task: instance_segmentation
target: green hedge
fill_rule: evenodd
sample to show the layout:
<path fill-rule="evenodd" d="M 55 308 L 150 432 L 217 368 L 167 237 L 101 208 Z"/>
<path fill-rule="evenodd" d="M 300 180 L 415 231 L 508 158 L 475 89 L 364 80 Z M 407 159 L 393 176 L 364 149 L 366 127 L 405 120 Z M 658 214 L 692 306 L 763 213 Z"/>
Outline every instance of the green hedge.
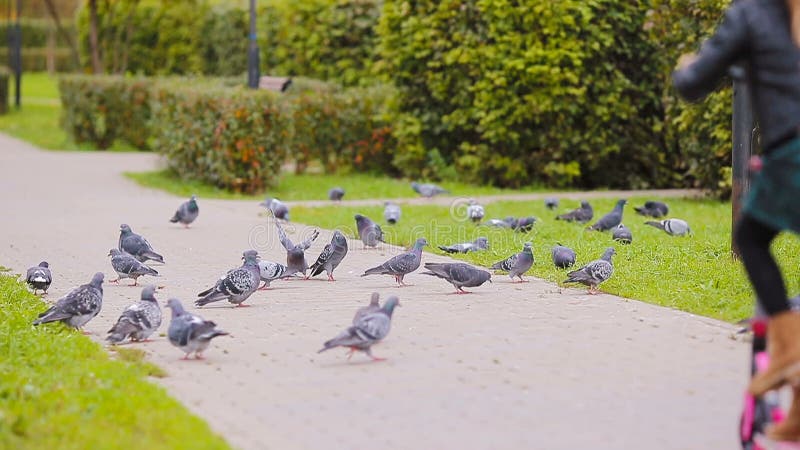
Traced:
<path fill-rule="evenodd" d="M 62 106 L 61 124 L 77 143 L 88 142 L 100 149 L 108 149 L 119 137 L 142 149 L 147 148 L 147 140 L 150 135 L 150 83 L 143 79 L 131 78 L 127 79 L 119 76 L 100 76 L 70 75 L 59 78 L 59 88 Z"/>
<path fill-rule="evenodd" d="M 287 148 L 291 138 L 291 116 L 280 107 L 279 94 L 268 91 L 256 91 L 243 88 L 188 86 L 179 82 L 160 84 L 156 89 L 154 107 L 154 120 L 160 125 L 155 128 L 155 149 L 167 157 L 169 167 L 182 177 L 196 179 L 237 192 L 251 193 L 258 192 L 269 186 L 277 184 L 281 167 L 287 155 Z"/>

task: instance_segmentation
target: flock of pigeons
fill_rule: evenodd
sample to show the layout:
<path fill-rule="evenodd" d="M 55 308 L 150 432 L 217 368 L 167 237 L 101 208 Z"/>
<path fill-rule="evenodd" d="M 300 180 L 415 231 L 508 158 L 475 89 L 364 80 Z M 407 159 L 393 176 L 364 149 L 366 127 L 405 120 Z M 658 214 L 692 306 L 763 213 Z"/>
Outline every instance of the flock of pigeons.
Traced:
<path fill-rule="evenodd" d="M 305 254 L 320 234 L 315 229 L 308 238 L 296 244 L 286 235 L 280 222 L 289 220 L 289 207 L 278 199 L 268 198 L 261 204 L 272 213 L 279 239 L 287 254 L 286 264 L 261 259 L 256 249 L 243 252 L 241 266 L 227 271 L 209 288 L 199 293 L 194 303 L 198 307 L 223 300 L 240 307 L 255 291 L 269 288 L 272 281 L 292 277 L 311 278 L 325 272 L 329 281 L 335 281 L 334 272 L 348 253 L 347 238 L 337 229 L 312 265 L 308 266 Z M 389 333 L 393 311 L 400 301 L 396 296 L 389 297 L 381 307 L 378 293 L 373 293 L 369 305 L 358 310 L 350 327 L 325 343 L 320 352 L 340 346 L 351 349 L 348 358 L 356 351 L 363 351 L 374 360 L 381 360 L 371 354 L 371 346 L 380 341 Z M 104 273 L 97 272 L 88 283 L 74 288 L 35 320 L 34 325 L 58 321 L 80 330 L 102 309 Z M 193 353 L 198 360 L 213 338 L 229 334 L 217 328 L 215 323 L 185 310 L 179 299 L 172 298 L 165 304 L 172 312 L 167 334 L 169 341 L 184 352 L 184 360 Z M 118 247 L 110 250 L 111 264 L 118 277 L 114 281 L 132 278 L 134 287 L 141 276 L 159 276 L 158 272 L 144 263 L 152 261 L 164 264 L 164 259 L 143 236 L 135 233 L 128 224 L 121 224 Z M 145 341 L 160 327 L 162 319 L 161 309 L 155 297 L 156 286 L 145 286 L 140 300 L 124 310 L 106 338 L 112 344 L 130 341 Z M 491 280 L 492 273 L 464 263 L 429 263 L 425 264 L 422 274 L 440 278 L 452 284 L 458 294 L 468 293 L 464 287 L 478 287 Z M 425 238 L 419 238 L 410 249 L 364 272 L 361 276 L 391 275 L 400 286 L 404 286 L 404 276 L 420 268 L 423 248 L 429 244 Z M 600 258 L 568 273 L 565 283 L 580 283 L 589 287 L 589 293 L 595 294 L 599 285 L 610 278 L 613 272 L 612 257 L 616 250 L 609 246 Z M 490 269 L 507 272 L 512 281 L 525 282 L 523 276 L 535 262 L 530 243 L 525 243 L 522 250 L 492 265 Z M 613 240 L 623 243 L 632 243 L 632 233 L 621 223 L 626 200 L 619 200 L 613 210 L 589 226 L 587 230 L 612 231 Z M 364 215 L 355 214 L 358 236 L 365 246 L 373 248 L 385 241 L 381 226 Z M 46 293 L 53 279 L 47 261 L 27 270 L 26 281 L 35 293 L 40 290 Z M 193 196 L 179 207 L 170 221 L 188 227 L 199 215 L 197 199 Z M 524 232 L 529 231 L 537 220 L 532 217 L 490 219 L 486 224 Z M 691 233 L 686 221 L 672 218 L 645 222 L 672 235 L 681 236 Z M 481 237 L 471 242 L 438 247 L 447 253 L 464 253 L 489 249 L 488 238 Z M 551 251 L 554 266 L 565 269 L 575 265 L 576 255 L 572 249 L 558 244 Z M 556 216 L 558 220 L 587 223 L 593 219 L 593 210 L 589 202 L 583 201 L 578 209 Z M 635 209 L 639 214 L 660 219 L 670 211 L 665 203 L 649 201 Z M 412 183 L 412 188 L 424 198 L 448 192 L 433 184 Z M 469 200 L 466 217 L 477 224 L 483 220 L 486 210 L 475 201 Z M 399 205 L 387 201 L 383 219 L 390 224 L 396 224 L 402 216 Z M 340 201 L 345 194 L 342 188 L 334 188 L 328 193 L 331 200 Z M 550 198 L 544 201 L 549 210 L 558 208 L 558 199 Z"/>

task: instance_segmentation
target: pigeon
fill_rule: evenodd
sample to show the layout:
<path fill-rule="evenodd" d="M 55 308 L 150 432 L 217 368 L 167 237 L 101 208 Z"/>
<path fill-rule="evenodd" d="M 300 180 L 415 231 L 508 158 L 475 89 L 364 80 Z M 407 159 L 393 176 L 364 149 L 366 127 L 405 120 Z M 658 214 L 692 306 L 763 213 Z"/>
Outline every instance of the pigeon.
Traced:
<path fill-rule="evenodd" d="M 481 285 L 488 281 L 491 283 L 491 273 L 487 271 L 476 268 L 468 264 L 462 263 L 426 263 L 425 267 L 428 271 L 421 274 L 434 276 L 445 280 L 452 284 L 456 289 L 455 294 L 465 294 L 471 292 L 463 290 L 463 287 L 476 287 Z"/>
<path fill-rule="evenodd" d="M 258 289 L 261 290 L 267 289 L 272 281 L 292 275 L 287 273 L 287 266 L 271 261 L 259 260 L 257 264 L 259 268 L 260 278 L 264 284 Z"/>
<path fill-rule="evenodd" d="M 395 308 L 399 303 L 398 297 L 394 296 L 390 296 L 382 307 L 377 311 L 365 314 L 358 321 L 348 328 L 332 339 L 325 342 L 323 348 L 318 353 L 340 346 L 349 348 L 348 361 L 355 351 L 363 351 L 374 361 L 380 361 L 385 359 L 373 356 L 371 352 L 371 346 L 379 342 L 387 336 L 391 327 L 391 319 Z"/>
<path fill-rule="evenodd" d="M 35 295 L 37 290 L 42 290 L 45 295 L 52 282 L 52 276 L 48 262 L 42 260 L 38 265 L 28 269 L 26 275 L 26 282 L 31 289 L 33 289 Z"/>
<path fill-rule="evenodd" d="M 487 223 L 488 226 L 503 228 L 508 228 L 512 229 L 516 228 L 518 222 L 516 218 L 512 217 L 508 217 L 504 219 L 490 219 Z"/>
<path fill-rule="evenodd" d="M 688 223 L 684 220 L 672 218 L 659 221 L 648 221 L 644 223 L 660 229 L 673 236 L 683 236 L 692 233 Z"/>
<path fill-rule="evenodd" d="M 191 223 L 199 216 L 199 209 L 196 200 L 196 196 L 192 195 L 190 199 L 186 202 L 182 203 L 176 211 L 174 215 L 170 220 L 171 223 L 176 223 L 181 222 L 187 229 Z"/>
<path fill-rule="evenodd" d="M 489 247 L 488 239 L 485 237 L 478 237 L 475 241 L 471 242 L 455 244 L 450 246 L 438 246 L 438 248 L 447 253 L 466 253 L 484 250 L 488 249 Z"/>
<path fill-rule="evenodd" d="M 583 223 L 590 221 L 593 217 L 593 209 L 588 201 L 581 201 L 581 205 L 580 207 L 569 212 L 556 217 L 557 220 L 572 221 Z"/>
<path fill-rule="evenodd" d="M 521 283 L 525 281 L 522 275 L 530 269 L 534 261 L 534 259 L 531 248 L 531 243 L 525 243 L 522 251 L 492 265 L 491 269 L 507 271 L 513 282 L 514 277 L 519 277 Z"/>
<path fill-rule="evenodd" d="M 411 188 L 421 196 L 426 198 L 430 198 L 440 194 L 448 193 L 450 192 L 434 184 L 422 184 L 415 182 L 411 182 Z"/>
<path fill-rule="evenodd" d="M 559 199 L 554 197 L 547 197 L 549 198 L 545 198 L 544 202 L 547 209 L 554 210 L 558 208 L 559 204 Z"/>
<path fill-rule="evenodd" d="M 469 202 L 469 206 L 467 208 L 467 216 L 471 221 L 475 223 L 479 223 L 483 219 L 485 212 L 483 206 L 479 205 L 476 200 L 470 198 Z"/>
<path fill-rule="evenodd" d="M 279 238 L 281 243 L 287 252 L 287 275 L 293 275 L 300 272 L 304 277 L 308 269 L 308 265 L 304 253 L 312 244 L 319 234 L 319 230 L 314 230 L 309 238 L 296 245 L 290 240 L 277 220 L 275 224 L 278 230 Z"/>
<path fill-rule="evenodd" d="M 96 272 L 88 284 L 81 285 L 73 289 L 57 301 L 55 305 L 39 315 L 32 325 L 37 325 L 56 321 L 60 321 L 74 328 L 80 329 L 100 312 L 102 306 L 103 292 L 102 285 L 104 278 L 103 272 Z"/>
<path fill-rule="evenodd" d="M 344 195 L 345 195 L 345 190 L 340 187 L 335 187 L 331 189 L 330 189 L 328 193 L 328 196 L 331 201 L 341 201 Z"/>
<path fill-rule="evenodd" d="M 134 284 L 130 286 L 136 286 L 139 277 L 144 275 L 159 276 L 158 272 L 140 262 L 133 256 L 123 251 L 116 249 L 111 249 L 107 256 L 111 256 L 111 263 L 114 270 L 118 275 L 118 278 L 109 282 L 116 283 L 125 278 L 129 278 L 134 280 Z"/>
<path fill-rule="evenodd" d="M 390 224 L 396 224 L 399 220 L 401 216 L 401 210 L 400 206 L 392 202 L 385 202 L 384 217 L 385 221 Z"/>
<path fill-rule="evenodd" d="M 669 210 L 668 206 L 665 203 L 657 201 L 646 201 L 644 205 L 639 207 L 634 207 L 635 211 L 639 214 L 644 216 L 658 218 L 666 216 L 668 214 Z"/>
<path fill-rule="evenodd" d="M 575 251 L 568 247 L 558 244 L 552 248 L 551 253 L 553 262 L 556 267 L 560 268 L 565 269 L 574 265 L 576 260 L 576 255 Z"/>
<path fill-rule="evenodd" d="M 515 231 L 522 232 L 529 232 L 532 230 L 533 226 L 536 221 L 536 217 L 523 217 L 525 218 L 520 218 L 516 221 L 516 225 L 513 227 Z"/>
<path fill-rule="evenodd" d="M 605 231 L 610 230 L 618 226 L 622 222 L 623 210 L 626 200 L 620 199 L 616 204 L 613 210 L 602 217 L 594 224 L 587 228 L 587 230 L 600 231 Z"/>
<path fill-rule="evenodd" d="M 610 247 L 605 250 L 603 255 L 600 259 L 592 261 L 588 263 L 579 269 L 569 272 L 567 280 L 563 283 L 581 283 L 589 286 L 589 294 L 597 294 L 597 286 L 610 278 L 613 272 L 613 266 L 611 259 L 615 252 L 614 247 Z"/>
<path fill-rule="evenodd" d="M 155 291 L 155 286 L 150 285 L 143 288 L 140 301 L 129 306 L 122 313 L 117 322 L 108 332 L 107 340 L 113 344 L 117 344 L 129 338 L 133 341 L 144 341 L 158 329 L 162 320 L 162 312 L 154 295 Z"/>
<path fill-rule="evenodd" d="M 632 233 L 630 229 L 623 224 L 621 222 L 617 227 L 613 229 L 612 236 L 613 240 L 617 241 L 623 244 L 630 244 L 632 241 Z"/>
<path fill-rule="evenodd" d="M 359 308 L 356 312 L 353 319 L 352 324 L 355 325 L 360 319 L 366 315 L 380 310 L 379 299 L 380 296 L 378 292 L 373 292 L 371 295 L 370 303 L 366 306 Z"/>
<path fill-rule="evenodd" d="M 345 257 L 348 251 L 348 246 L 346 238 L 339 230 L 335 230 L 330 243 L 326 245 L 316 261 L 310 268 L 309 278 L 320 274 L 325 269 L 329 281 L 334 281 L 333 272 Z"/>
<path fill-rule="evenodd" d="M 380 226 L 367 217 L 357 213 L 354 217 L 355 218 L 359 237 L 365 246 L 370 247 L 376 247 L 379 242 L 383 242 L 384 236 Z"/>
<path fill-rule="evenodd" d="M 361 276 L 365 276 L 375 274 L 393 275 L 400 286 L 407 286 L 403 281 L 405 275 L 418 269 L 421 262 L 422 248 L 429 244 L 425 238 L 418 238 L 410 251 L 394 257 L 385 262 L 379 266 L 367 270 Z"/>
<path fill-rule="evenodd" d="M 161 263 L 165 263 L 163 257 L 154 251 L 150 243 L 144 237 L 137 234 L 132 231 L 129 225 L 125 224 L 120 224 L 120 236 L 118 244 L 118 249 L 128 253 L 135 257 L 139 262 L 145 262 L 148 260 L 153 260 Z"/>
<path fill-rule="evenodd" d="M 173 298 L 167 301 L 167 306 L 171 309 L 172 313 L 167 335 L 171 344 L 181 349 L 186 354 L 182 359 L 186 360 L 191 353 L 195 353 L 195 359 L 203 359 L 202 354 L 208 347 L 212 339 L 218 336 L 229 335 L 224 331 L 216 329 L 216 325 L 214 322 L 205 320 L 200 316 L 186 312 L 178 299 Z"/>
<path fill-rule="evenodd" d="M 258 253 L 254 250 L 248 250 L 243 253 L 244 264 L 238 268 L 228 271 L 226 275 L 218 280 L 214 286 L 198 294 L 199 299 L 195 301 L 195 306 L 203 306 L 209 303 L 225 300 L 237 306 L 250 306 L 241 304 L 256 291 L 259 286 L 261 278 L 258 263 Z"/>
<path fill-rule="evenodd" d="M 265 201 L 261 202 L 259 205 L 264 207 L 271 211 L 271 212 L 275 218 L 287 221 L 288 222 L 290 220 L 289 215 L 289 209 L 287 205 L 276 198 L 266 197 Z"/>

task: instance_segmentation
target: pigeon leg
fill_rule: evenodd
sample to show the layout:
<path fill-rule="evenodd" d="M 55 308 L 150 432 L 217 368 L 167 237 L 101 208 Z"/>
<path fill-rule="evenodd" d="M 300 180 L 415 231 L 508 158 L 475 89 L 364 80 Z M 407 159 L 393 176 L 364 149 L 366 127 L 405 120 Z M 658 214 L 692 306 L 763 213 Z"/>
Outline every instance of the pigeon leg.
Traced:
<path fill-rule="evenodd" d="M 195 355 L 195 359 L 197 360 L 201 360 L 205 359 L 202 354 L 201 352 L 196 352 Z"/>
<path fill-rule="evenodd" d="M 328 275 L 328 281 L 332 281 L 330 282 L 336 281 L 332 274 L 333 273 L 329 274 Z"/>
<path fill-rule="evenodd" d="M 83 330 L 79 330 L 81 331 L 81 334 L 86 335 L 91 335 L 92 333 L 88 331 Z"/>
<path fill-rule="evenodd" d="M 189 360 L 189 353 L 186 353 L 183 358 L 180 359 L 182 360 Z"/>
<path fill-rule="evenodd" d="M 187 229 L 189 228 L 189 224 L 184 224 L 184 228 Z"/>
<path fill-rule="evenodd" d="M 235 306 L 237 307 L 248 307 L 252 306 L 250 304 L 246 304 L 246 305 L 242 303 L 240 303 Z"/>
<path fill-rule="evenodd" d="M 109 282 L 114 283 L 118 283 L 121 279 L 121 277 L 117 277 L 119 278 L 113 280 L 109 280 Z"/>
<path fill-rule="evenodd" d="M 134 284 L 132 285 L 129 286 L 138 286 L 138 278 L 134 278 Z"/>
<path fill-rule="evenodd" d="M 349 361 L 353 355 L 356 350 L 356 348 L 354 347 L 350 347 L 348 352 L 347 355 L 347 360 Z"/>
<path fill-rule="evenodd" d="M 372 354 L 370 348 L 367 348 L 365 351 L 370 358 L 371 358 L 373 362 L 385 361 L 387 359 L 385 358 L 377 357 Z"/>

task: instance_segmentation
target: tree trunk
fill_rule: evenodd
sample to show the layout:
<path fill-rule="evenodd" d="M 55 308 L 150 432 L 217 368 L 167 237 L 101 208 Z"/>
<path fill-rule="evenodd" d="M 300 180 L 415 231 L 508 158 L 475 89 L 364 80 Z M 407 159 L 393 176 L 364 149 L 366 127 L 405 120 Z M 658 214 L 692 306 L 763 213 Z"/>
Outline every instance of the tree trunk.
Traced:
<path fill-rule="evenodd" d="M 45 0 L 45 4 L 49 14 L 54 22 L 58 33 L 71 50 L 72 58 L 76 68 L 80 68 L 80 58 L 77 46 L 71 35 L 65 30 L 60 21 L 58 11 L 53 3 L 53 0 Z"/>
<path fill-rule="evenodd" d="M 103 69 L 100 58 L 98 36 L 98 11 L 97 0 L 88 0 L 90 15 L 90 46 L 93 74 L 99 74 L 103 72 Z"/>

